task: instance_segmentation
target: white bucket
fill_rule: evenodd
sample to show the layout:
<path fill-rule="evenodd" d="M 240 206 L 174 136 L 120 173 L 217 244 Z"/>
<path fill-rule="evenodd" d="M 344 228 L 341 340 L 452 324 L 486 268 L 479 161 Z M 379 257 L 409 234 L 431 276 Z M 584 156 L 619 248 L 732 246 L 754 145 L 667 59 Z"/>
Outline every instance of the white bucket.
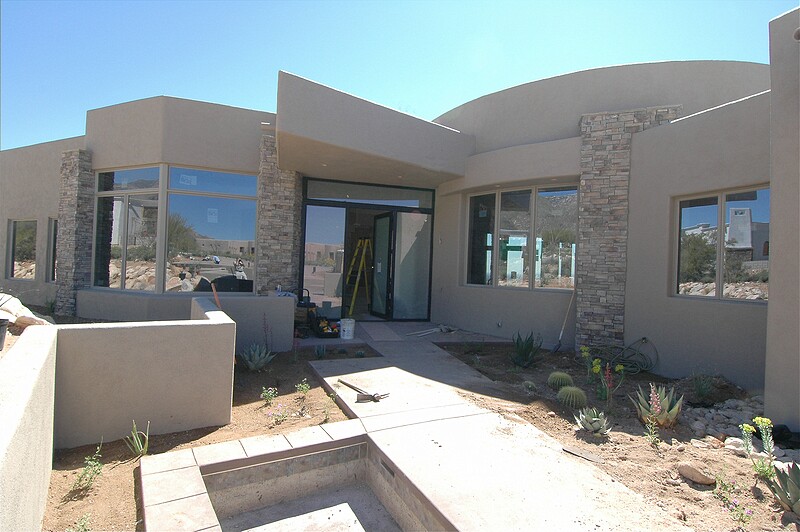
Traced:
<path fill-rule="evenodd" d="M 355 323 L 354 319 L 345 318 L 340 320 L 340 339 L 353 339 L 354 337 Z"/>

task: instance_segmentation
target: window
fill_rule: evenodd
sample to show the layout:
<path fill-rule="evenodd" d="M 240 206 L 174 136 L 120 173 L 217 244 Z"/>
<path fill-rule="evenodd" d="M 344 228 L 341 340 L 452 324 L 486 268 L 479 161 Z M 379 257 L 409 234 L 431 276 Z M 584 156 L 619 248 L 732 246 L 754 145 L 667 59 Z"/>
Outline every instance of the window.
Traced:
<path fill-rule="evenodd" d="M 94 286 L 138 290 L 155 291 L 157 284 L 156 254 L 158 245 L 158 192 L 160 171 L 158 167 L 102 172 L 98 176 L 98 189 L 94 257 Z"/>
<path fill-rule="evenodd" d="M 57 246 L 57 239 L 58 223 L 57 219 L 50 218 L 48 222 L 48 247 L 47 270 L 47 282 L 55 282 L 57 273 L 57 260 L 56 256 Z"/>
<path fill-rule="evenodd" d="M 520 190 L 474 196 L 469 200 L 469 225 L 467 275 L 467 283 L 522 288 L 540 287 L 555 288 L 572 288 L 574 284 L 575 239 L 577 222 L 577 186 L 563 186 Z M 495 226 L 499 227 L 498 234 L 495 240 Z"/>
<path fill-rule="evenodd" d="M 754 300 L 768 300 L 769 256 L 769 226 L 770 194 L 767 188 L 722 193 L 678 201 L 679 221 L 678 263 L 676 294 L 685 295 L 713 298 Z M 721 236 L 718 227 L 725 227 Z"/>
<path fill-rule="evenodd" d="M 10 229 L 10 239 L 11 249 L 10 260 L 9 277 L 17 279 L 32 280 L 35 278 L 36 270 L 36 245 L 37 221 L 12 221 Z"/>
<path fill-rule="evenodd" d="M 186 168 L 170 167 L 169 172 L 168 213 L 167 219 L 166 290 L 192 290 L 200 283 L 210 282 L 218 277 L 233 275 L 240 279 L 253 279 L 255 252 L 257 176 Z"/>

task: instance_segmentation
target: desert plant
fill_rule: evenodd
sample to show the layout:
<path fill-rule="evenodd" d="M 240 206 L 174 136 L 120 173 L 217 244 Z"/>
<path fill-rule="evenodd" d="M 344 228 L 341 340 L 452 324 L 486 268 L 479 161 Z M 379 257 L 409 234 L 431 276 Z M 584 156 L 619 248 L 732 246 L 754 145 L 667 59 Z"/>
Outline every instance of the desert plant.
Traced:
<path fill-rule="evenodd" d="M 597 399 L 606 400 L 607 404 L 607 408 L 611 408 L 613 401 L 613 393 L 623 384 L 625 375 L 623 364 L 617 364 L 614 369 L 615 373 L 619 374 L 619 380 L 615 385 L 614 378 L 614 374 L 611 369 L 610 363 L 606 363 L 605 370 L 600 378 L 599 382 L 596 389 Z M 593 361 L 593 373 L 600 374 L 601 366 L 600 358 Z"/>
<path fill-rule="evenodd" d="M 265 345 L 255 343 L 237 354 L 237 357 L 244 363 L 248 370 L 258 372 L 263 370 L 278 354 L 267 350 Z"/>
<path fill-rule="evenodd" d="M 279 425 L 289 417 L 290 413 L 284 406 L 283 404 L 278 404 L 275 410 L 268 414 L 271 419 L 275 425 Z"/>
<path fill-rule="evenodd" d="M 102 456 L 100 452 L 102 445 L 102 438 L 100 444 L 98 445 L 94 454 L 90 456 L 86 456 L 84 460 L 85 465 L 74 482 L 72 488 L 74 490 L 86 490 L 90 488 L 96 478 L 102 474 L 103 463 L 99 460 Z"/>
<path fill-rule="evenodd" d="M 595 374 L 593 371 L 594 364 L 591 355 L 589 347 L 585 346 L 581 346 L 579 349 L 581 359 L 587 371 L 587 384 L 590 384 L 594 382 L 596 378 Z"/>
<path fill-rule="evenodd" d="M 746 424 L 738 425 L 742 432 L 742 437 L 744 449 L 750 458 L 753 465 L 753 470 L 757 477 L 765 481 L 774 477 L 774 458 L 773 454 L 774 446 L 772 435 L 772 421 L 768 418 L 760 417 L 756 417 L 752 420 L 756 425 L 760 433 L 764 451 L 767 455 L 766 459 L 763 457 L 753 458 L 753 450 L 752 437 L 756 430 L 752 425 Z"/>
<path fill-rule="evenodd" d="M 538 356 L 543 341 L 541 335 L 537 334 L 535 337 L 531 332 L 524 340 L 518 332 L 513 338 L 514 346 L 514 350 L 511 355 L 511 359 L 514 364 L 519 367 L 526 368 L 530 367 Z"/>
<path fill-rule="evenodd" d="M 522 383 L 523 390 L 524 389 L 529 394 L 533 393 L 537 390 L 536 384 L 532 381 L 527 380 Z"/>
<path fill-rule="evenodd" d="M 317 359 L 324 359 L 326 354 L 326 349 L 325 345 L 320 344 L 315 346 L 315 354 Z"/>
<path fill-rule="evenodd" d="M 713 391 L 713 380 L 711 376 L 702 374 L 699 374 L 692 376 L 692 383 L 696 397 L 702 401 L 709 399 Z"/>
<path fill-rule="evenodd" d="M 130 436 L 124 437 L 125 444 L 134 455 L 134 459 L 138 459 L 147 454 L 149 445 L 149 435 L 150 421 L 147 422 L 146 432 L 143 432 L 138 430 L 134 419 L 133 422 L 133 427 Z"/>
<path fill-rule="evenodd" d="M 554 371 L 548 376 L 547 383 L 548 386 L 556 390 L 558 390 L 565 386 L 573 386 L 574 384 L 573 380 L 570 375 L 566 373 L 558 371 Z"/>
<path fill-rule="evenodd" d="M 355 354 L 355 357 L 358 358 L 364 358 L 365 356 L 365 351 L 361 350 L 357 350 Z"/>
<path fill-rule="evenodd" d="M 739 525 L 741 530 L 751 519 L 753 514 L 752 510 L 747 508 L 739 502 L 738 488 L 735 481 L 728 481 L 721 475 L 717 475 L 715 487 L 713 493 L 716 498 L 721 501 L 726 510 L 729 514 Z"/>
<path fill-rule="evenodd" d="M 611 429 L 609 422 L 605 415 L 605 413 L 593 407 L 592 408 L 584 407 L 574 417 L 580 428 L 599 436 L 607 436 Z"/>
<path fill-rule="evenodd" d="M 573 409 L 579 409 L 584 408 L 587 404 L 587 398 L 585 392 L 580 388 L 573 386 L 565 386 L 558 391 L 557 398 L 561 403 Z"/>
<path fill-rule="evenodd" d="M 661 441 L 657 422 L 656 422 L 655 418 L 651 417 L 645 421 L 645 428 L 644 437 L 652 447 L 658 450 Z"/>
<path fill-rule="evenodd" d="M 650 418 L 660 427 L 671 427 L 675 425 L 682 408 L 683 396 L 677 399 L 675 397 L 674 387 L 667 392 L 664 386 L 656 386 L 650 382 L 650 392 L 649 396 L 645 396 L 639 385 L 637 395 L 635 399 L 629 395 L 629 397 L 636 408 L 639 419 L 645 424 Z"/>
<path fill-rule="evenodd" d="M 273 400 L 278 397 L 278 390 L 273 387 L 268 388 L 266 387 L 262 387 L 262 391 L 260 396 L 265 402 L 267 406 L 271 405 Z"/>
<path fill-rule="evenodd" d="M 67 527 L 66 532 L 90 532 L 89 521 L 92 514 L 83 514 L 75 523 L 74 527 Z"/>
<path fill-rule="evenodd" d="M 767 486 L 784 509 L 800 515 L 800 468 L 797 463 L 793 461 L 784 472 L 780 467 L 774 466 L 774 477 L 765 480 Z"/>
<path fill-rule="evenodd" d="M 310 390 L 310 386 L 308 383 L 306 378 L 304 378 L 301 382 L 295 385 L 296 390 L 304 396 L 306 396 Z"/>

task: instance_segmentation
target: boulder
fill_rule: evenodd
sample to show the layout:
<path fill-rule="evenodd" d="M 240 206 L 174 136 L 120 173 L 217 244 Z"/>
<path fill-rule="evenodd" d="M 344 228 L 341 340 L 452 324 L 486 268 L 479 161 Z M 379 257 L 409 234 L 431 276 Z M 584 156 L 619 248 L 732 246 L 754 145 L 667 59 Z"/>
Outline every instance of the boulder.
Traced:
<path fill-rule="evenodd" d="M 682 463 L 678 465 L 678 472 L 681 476 L 698 484 L 705 485 L 712 485 L 716 482 L 714 478 L 704 473 L 691 463 Z"/>
<path fill-rule="evenodd" d="M 8 319 L 10 324 L 13 324 L 19 327 L 24 328 L 30 325 L 50 325 L 50 322 L 42 318 L 38 317 L 29 309 L 23 305 L 19 299 L 8 294 L 0 293 L 0 319 Z"/>

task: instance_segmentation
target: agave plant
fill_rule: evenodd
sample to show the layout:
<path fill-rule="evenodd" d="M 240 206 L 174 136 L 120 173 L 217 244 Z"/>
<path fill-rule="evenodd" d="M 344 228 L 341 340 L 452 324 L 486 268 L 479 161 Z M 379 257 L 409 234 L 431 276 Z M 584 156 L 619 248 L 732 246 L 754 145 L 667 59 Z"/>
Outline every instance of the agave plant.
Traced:
<path fill-rule="evenodd" d="M 677 399 L 675 398 L 674 387 L 667 392 L 664 386 L 656 386 L 651 383 L 649 396 L 645 395 L 639 386 L 636 398 L 629 396 L 637 411 L 639 419 L 645 424 L 650 420 L 654 421 L 659 427 L 666 428 L 674 426 L 681 411 L 683 400 L 683 396 Z"/>
<path fill-rule="evenodd" d="M 800 515 L 800 468 L 795 461 L 791 463 L 785 471 L 775 465 L 775 476 L 771 479 L 766 479 L 765 481 L 768 487 L 783 508 Z"/>
<path fill-rule="evenodd" d="M 603 412 L 594 407 L 590 408 L 586 407 L 581 409 L 574 417 L 578 425 L 584 430 L 591 432 L 596 435 L 603 436 L 607 436 L 611 429 L 611 427 L 608 420 Z"/>
<path fill-rule="evenodd" d="M 243 362 L 250 371 L 262 371 L 266 365 L 270 363 L 274 359 L 277 354 L 267 350 L 265 345 L 254 343 L 249 347 L 237 354 L 239 359 Z"/>
<path fill-rule="evenodd" d="M 542 337 L 538 333 L 535 337 L 531 332 L 524 340 L 518 332 L 513 338 L 514 346 L 514 350 L 511 355 L 511 360 L 515 365 L 523 368 L 527 368 L 532 365 L 540 350 L 543 341 Z"/>

